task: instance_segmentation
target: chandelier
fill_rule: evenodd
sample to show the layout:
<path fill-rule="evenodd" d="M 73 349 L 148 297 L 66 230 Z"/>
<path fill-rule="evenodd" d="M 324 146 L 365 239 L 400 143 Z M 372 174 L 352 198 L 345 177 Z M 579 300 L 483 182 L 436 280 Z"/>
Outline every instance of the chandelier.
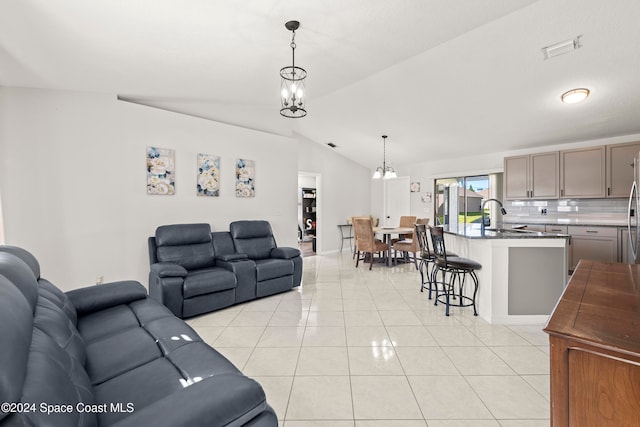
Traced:
<path fill-rule="evenodd" d="M 373 175 L 372 179 L 379 179 L 381 178 L 386 179 L 397 178 L 397 175 L 394 169 L 390 166 L 386 166 L 386 141 L 387 135 L 382 135 L 383 141 L 383 164 L 376 169 Z"/>
<path fill-rule="evenodd" d="M 296 46 L 295 39 L 295 32 L 301 24 L 297 21 L 289 21 L 284 25 L 288 30 L 292 31 L 292 40 L 290 45 L 292 50 L 292 65 L 284 67 L 280 70 L 281 82 L 281 107 L 280 114 L 285 117 L 292 118 L 300 118 L 307 115 L 306 106 L 305 80 L 307 73 L 303 68 L 295 66 L 295 50 Z"/>

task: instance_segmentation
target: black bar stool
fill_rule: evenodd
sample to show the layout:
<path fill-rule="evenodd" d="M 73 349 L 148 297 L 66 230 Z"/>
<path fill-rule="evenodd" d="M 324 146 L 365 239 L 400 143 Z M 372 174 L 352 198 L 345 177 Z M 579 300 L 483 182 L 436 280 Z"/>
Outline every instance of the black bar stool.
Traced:
<path fill-rule="evenodd" d="M 445 315 L 449 317 L 450 299 L 454 299 L 459 298 L 458 306 L 462 307 L 473 306 L 474 314 L 477 317 L 476 300 L 479 282 L 475 271 L 481 269 L 482 265 L 475 261 L 470 259 L 447 254 L 445 245 L 444 234 L 442 227 L 430 227 L 430 231 L 435 255 L 433 278 L 436 290 L 436 297 L 435 306 L 439 302 L 445 303 L 446 307 Z M 473 297 L 466 296 L 464 293 L 464 288 L 467 275 L 472 278 L 474 286 Z M 442 293 L 438 289 L 438 282 L 435 280 L 439 271 L 442 271 Z M 449 273 L 449 282 L 446 281 L 446 274 Z M 458 295 L 455 290 L 456 282 L 458 286 Z"/>
<path fill-rule="evenodd" d="M 429 283 L 429 294 L 428 298 L 432 300 L 432 292 L 437 290 L 436 277 L 434 277 L 436 256 L 430 249 L 428 233 L 427 232 L 427 224 L 416 224 L 415 227 L 417 239 L 420 251 L 420 262 L 418 268 L 421 275 L 421 287 L 420 291 L 423 292 L 425 288 L 425 284 Z M 457 257 L 457 254 L 447 251 L 446 253 L 448 257 Z M 431 264 L 431 270 L 429 267 Z M 434 284 L 436 287 L 434 290 Z"/>

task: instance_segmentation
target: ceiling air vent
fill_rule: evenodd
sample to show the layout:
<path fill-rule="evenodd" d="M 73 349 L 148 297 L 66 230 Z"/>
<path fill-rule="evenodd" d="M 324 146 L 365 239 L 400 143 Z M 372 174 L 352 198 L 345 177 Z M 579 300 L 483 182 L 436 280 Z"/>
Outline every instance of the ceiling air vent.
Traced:
<path fill-rule="evenodd" d="M 338 146 L 332 142 L 328 142 L 327 145 L 332 148 L 336 148 Z"/>
<path fill-rule="evenodd" d="M 582 36 L 580 35 L 573 39 L 564 41 L 542 48 L 543 55 L 545 60 L 564 54 L 571 52 L 581 47 L 582 47 L 580 40 Z"/>

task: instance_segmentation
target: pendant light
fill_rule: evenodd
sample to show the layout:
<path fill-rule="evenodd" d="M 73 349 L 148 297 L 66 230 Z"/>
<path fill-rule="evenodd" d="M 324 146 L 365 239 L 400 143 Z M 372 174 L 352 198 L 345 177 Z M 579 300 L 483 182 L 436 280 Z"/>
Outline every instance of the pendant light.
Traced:
<path fill-rule="evenodd" d="M 281 107 L 280 114 L 285 117 L 292 118 L 300 118 L 307 115 L 306 106 L 306 101 L 305 80 L 307 76 L 307 72 L 303 68 L 295 66 L 295 50 L 296 46 L 295 39 L 295 32 L 301 24 L 297 21 L 288 21 L 285 25 L 286 29 L 292 32 L 292 40 L 290 46 L 292 50 L 292 65 L 283 67 L 280 71 L 281 81 Z"/>
<path fill-rule="evenodd" d="M 386 141 L 387 135 L 382 135 L 383 141 L 383 164 L 376 169 L 373 175 L 372 179 L 388 179 L 397 178 L 397 175 L 394 169 L 390 166 L 386 166 Z"/>

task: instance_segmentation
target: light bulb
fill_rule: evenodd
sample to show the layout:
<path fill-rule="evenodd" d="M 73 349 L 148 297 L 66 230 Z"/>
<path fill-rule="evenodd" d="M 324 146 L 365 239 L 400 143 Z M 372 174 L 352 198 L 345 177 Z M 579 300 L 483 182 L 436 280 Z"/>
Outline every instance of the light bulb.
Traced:
<path fill-rule="evenodd" d="M 288 98 L 288 92 L 286 88 L 284 88 L 281 90 L 281 94 L 282 98 Z"/>
<path fill-rule="evenodd" d="M 296 94 L 298 98 L 302 98 L 303 96 L 303 91 L 302 89 L 298 89 L 296 93 Z"/>
<path fill-rule="evenodd" d="M 292 84 L 290 88 L 292 93 L 296 93 L 297 89 L 297 87 L 295 83 L 293 84 Z"/>

